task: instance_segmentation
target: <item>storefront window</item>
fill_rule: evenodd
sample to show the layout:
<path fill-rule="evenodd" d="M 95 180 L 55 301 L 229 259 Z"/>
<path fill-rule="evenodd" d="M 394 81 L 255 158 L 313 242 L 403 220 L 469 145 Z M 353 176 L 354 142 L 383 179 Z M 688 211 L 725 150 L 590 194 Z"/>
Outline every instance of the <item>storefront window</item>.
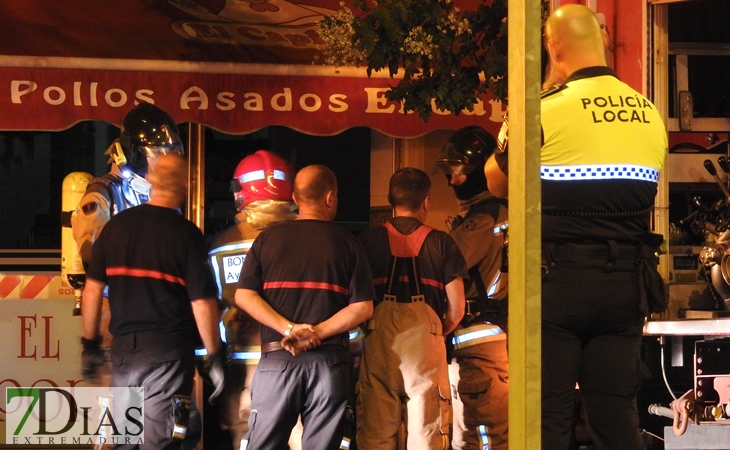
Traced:
<path fill-rule="evenodd" d="M 311 164 L 322 164 L 332 169 L 337 176 L 339 185 L 339 197 L 338 214 L 334 220 L 357 234 L 369 226 L 370 178 L 370 128 L 352 128 L 338 135 L 325 137 L 307 135 L 285 127 L 271 126 L 252 134 L 239 136 L 228 135 L 207 129 L 206 140 L 206 161 L 205 166 L 206 188 L 205 221 L 204 228 L 206 235 L 212 235 L 233 224 L 236 212 L 230 185 L 235 168 L 244 157 L 261 149 L 273 151 L 289 161 L 295 171 Z"/>
<path fill-rule="evenodd" d="M 106 149 L 119 135 L 119 128 L 105 122 L 84 121 L 66 130 L 55 132 L 0 132 L 0 272 L 19 271 L 60 271 L 62 188 L 64 179 L 69 173 L 78 171 L 100 176 L 110 171 Z M 356 233 L 367 227 L 369 221 L 370 129 L 355 127 L 336 136 L 324 137 L 306 135 L 285 127 L 272 126 L 247 135 L 233 136 L 206 129 L 205 155 L 205 234 L 211 236 L 234 223 L 235 210 L 230 184 L 235 167 L 243 157 L 260 149 L 275 151 L 291 162 L 295 170 L 310 164 L 322 164 L 334 169 L 339 181 L 339 211 L 335 220 Z M 186 135 L 186 124 L 181 124 L 181 137 Z"/>

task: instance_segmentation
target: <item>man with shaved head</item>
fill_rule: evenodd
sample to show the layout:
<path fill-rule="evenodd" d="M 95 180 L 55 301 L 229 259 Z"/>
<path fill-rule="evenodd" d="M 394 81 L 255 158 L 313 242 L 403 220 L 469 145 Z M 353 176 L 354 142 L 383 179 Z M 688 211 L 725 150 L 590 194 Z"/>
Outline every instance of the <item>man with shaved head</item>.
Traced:
<path fill-rule="evenodd" d="M 333 205 L 325 204 L 323 209 L 332 214 L 329 220 L 333 219 L 337 209 L 337 181 L 333 172 L 324 166 L 316 165 L 305 167 L 300 171 L 295 179 L 294 186 L 294 196 L 298 197 L 299 201 L 316 206 L 316 203 L 325 198 L 328 193 L 332 193 Z M 314 209 L 321 209 L 315 207 Z"/>
<path fill-rule="evenodd" d="M 348 415 L 347 404 L 350 397 L 352 358 L 348 349 L 348 333 L 372 315 L 374 292 L 369 264 L 363 248 L 350 232 L 332 222 L 337 212 L 338 200 L 337 178 L 329 168 L 317 164 L 301 169 L 294 179 L 293 199 L 300 209 L 298 219 L 271 224 L 255 240 L 244 261 L 235 297 L 236 304 L 261 324 L 261 357 L 252 384 L 248 435 L 244 439 L 250 450 L 278 450 L 286 447 L 290 433 L 301 414 L 303 427 L 302 448 L 329 450 L 348 448 L 351 437 L 346 431 Z"/>
<path fill-rule="evenodd" d="M 111 315 L 109 329 L 114 338 L 111 351 L 112 387 L 144 386 L 144 443 L 141 448 L 180 449 L 188 429 L 195 369 L 195 349 L 203 344 L 207 352 L 203 375 L 214 383 L 215 390 L 209 399 L 217 397 L 223 389 L 223 363 L 218 322 L 217 292 L 213 273 L 207 261 L 207 245 L 200 229 L 180 214 L 179 210 L 186 198 L 188 167 L 186 159 L 177 153 L 159 155 L 149 166 L 150 199 L 147 203 L 124 210 L 112 217 L 94 243 L 82 299 L 83 351 L 82 358 L 85 369 L 92 354 L 89 349 L 99 345 L 103 288 L 107 285 Z M 114 448 L 140 448 L 134 445 L 120 444 Z M 123 399 L 116 398 L 115 406 L 123 405 Z"/>
<path fill-rule="evenodd" d="M 588 428 L 595 449 L 643 450 L 635 397 L 642 380 L 641 346 L 644 317 L 667 308 L 663 282 L 657 270 L 659 246 L 663 236 L 651 233 L 651 215 L 657 190 L 657 181 L 667 153 L 667 134 L 658 109 L 644 96 L 619 80 L 615 72 L 606 66 L 604 35 L 594 12 L 584 6 L 570 3 L 555 10 L 545 24 L 546 45 L 553 73 L 547 78 L 561 82 L 544 90 L 541 102 L 542 147 L 541 156 L 543 283 L 542 288 L 542 449 L 569 449 L 575 402 L 575 387 L 577 382 Z M 498 150 L 485 168 L 491 192 L 506 194 L 507 154 L 506 139 L 502 139 Z"/>

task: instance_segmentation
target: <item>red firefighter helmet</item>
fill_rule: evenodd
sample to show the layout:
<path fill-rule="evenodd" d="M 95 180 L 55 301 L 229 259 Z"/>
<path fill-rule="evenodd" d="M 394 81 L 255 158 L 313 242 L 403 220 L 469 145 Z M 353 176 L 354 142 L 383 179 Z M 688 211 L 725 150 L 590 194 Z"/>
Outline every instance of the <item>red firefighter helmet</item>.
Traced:
<path fill-rule="evenodd" d="M 242 159 L 235 169 L 232 184 L 236 209 L 240 212 L 247 205 L 258 200 L 269 200 L 292 201 L 292 171 L 287 161 L 275 153 L 265 150 L 259 150 L 254 153 Z"/>

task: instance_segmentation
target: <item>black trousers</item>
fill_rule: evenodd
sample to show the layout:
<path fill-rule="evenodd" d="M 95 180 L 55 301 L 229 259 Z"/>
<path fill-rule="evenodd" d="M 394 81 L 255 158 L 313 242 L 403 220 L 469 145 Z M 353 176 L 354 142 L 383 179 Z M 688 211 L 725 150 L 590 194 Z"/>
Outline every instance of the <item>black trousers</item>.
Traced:
<path fill-rule="evenodd" d="M 353 438 L 346 435 L 347 407 L 352 387 L 350 380 L 352 369 L 352 358 L 347 349 L 339 345 L 324 345 L 294 357 L 286 351 L 273 351 L 262 355 L 253 378 L 251 396 L 251 412 L 249 418 L 249 431 L 246 438 L 248 442 L 247 450 L 279 450 L 288 449 L 287 442 L 300 414 L 304 430 L 302 440 L 302 449 L 331 450 L 339 449 L 344 438 Z"/>
<path fill-rule="evenodd" d="M 586 423 L 595 448 L 599 450 L 636 450 L 645 448 L 640 433 L 636 397 L 642 378 L 640 354 L 644 316 L 640 310 L 638 276 L 636 270 L 607 271 L 605 264 L 584 262 L 555 262 L 543 279 L 542 292 L 542 449 L 568 450 L 570 443 L 575 403 L 575 390 L 577 382 L 586 414 Z"/>
<path fill-rule="evenodd" d="M 188 425 L 195 369 L 194 360 L 194 346 L 189 336 L 179 333 L 136 333 L 115 337 L 111 353 L 112 373 L 112 385 L 122 387 L 144 387 L 144 445 L 115 445 L 114 449 L 139 449 L 143 450 L 180 449 L 183 441 L 172 436 L 176 424 Z"/>

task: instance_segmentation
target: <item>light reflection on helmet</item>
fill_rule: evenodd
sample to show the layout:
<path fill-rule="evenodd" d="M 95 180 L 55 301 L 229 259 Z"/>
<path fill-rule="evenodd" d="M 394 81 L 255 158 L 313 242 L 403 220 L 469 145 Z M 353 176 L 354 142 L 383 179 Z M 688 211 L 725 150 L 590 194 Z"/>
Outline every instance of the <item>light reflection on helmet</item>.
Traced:
<path fill-rule="evenodd" d="M 141 103 L 135 107 L 125 116 L 119 142 L 124 158 L 119 158 L 119 154 L 115 159 L 122 162 L 122 166 L 138 175 L 143 176 L 147 173 L 149 164 L 154 164 L 156 157 L 162 154 L 173 153 L 184 155 L 184 149 L 177 126 L 171 116 L 161 109 L 149 103 Z"/>
<path fill-rule="evenodd" d="M 458 199 L 463 200 L 468 200 L 481 193 L 488 190 L 487 182 L 484 172 L 484 167 L 487 160 L 494 152 L 497 146 L 497 141 L 491 134 L 481 127 L 477 126 L 467 126 L 456 131 L 442 148 L 441 153 L 436 160 L 433 173 L 442 172 L 446 174 L 447 182 L 453 189 Z M 465 178 L 457 183 L 452 183 L 454 175 L 465 175 Z"/>
<path fill-rule="evenodd" d="M 447 174 L 463 174 L 467 175 L 477 170 L 482 172 L 486 161 L 494 152 L 497 146 L 497 142 L 493 136 L 484 129 L 478 126 L 467 126 L 456 131 L 442 148 L 442 150 L 435 163 L 435 171 L 440 171 Z"/>
<path fill-rule="evenodd" d="M 239 212 L 243 210 L 245 206 L 253 202 L 263 200 L 269 200 L 292 201 L 292 181 L 293 175 L 292 170 L 287 161 L 275 153 L 265 150 L 258 151 L 242 159 L 237 166 L 234 172 L 234 178 L 231 183 L 236 208 Z"/>

